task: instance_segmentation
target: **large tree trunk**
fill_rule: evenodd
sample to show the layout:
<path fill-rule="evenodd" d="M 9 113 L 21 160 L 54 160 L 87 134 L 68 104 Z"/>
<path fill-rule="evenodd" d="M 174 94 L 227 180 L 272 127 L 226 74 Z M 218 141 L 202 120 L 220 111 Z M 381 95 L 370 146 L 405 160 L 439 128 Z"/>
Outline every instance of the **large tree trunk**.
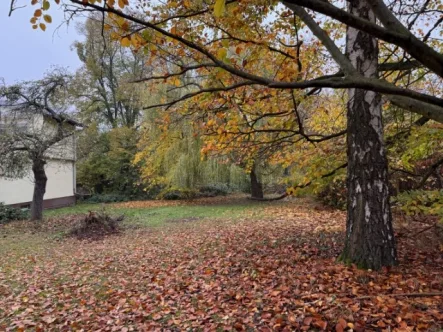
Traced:
<path fill-rule="evenodd" d="M 46 162 L 40 159 L 35 159 L 37 160 L 33 160 L 32 170 L 34 175 L 34 181 L 35 179 L 33 198 L 31 205 L 31 220 L 41 220 L 43 216 L 43 204 L 44 196 L 46 189 L 47 178 L 44 167 Z"/>
<path fill-rule="evenodd" d="M 262 184 L 259 179 L 257 175 L 255 170 L 255 166 L 253 166 L 250 173 L 251 189 L 251 197 L 254 198 L 263 199 L 264 195 L 263 194 L 263 189 Z"/>
<path fill-rule="evenodd" d="M 381 97 L 378 93 L 357 89 L 349 89 L 349 99 L 347 107 L 347 132 L 348 176 L 347 180 L 348 192 L 347 202 L 348 206 L 347 225 L 345 245 L 341 258 L 345 263 L 355 263 L 359 268 L 379 269 L 383 266 L 391 266 L 397 264 L 397 257 L 389 198 L 388 175 L 388 168 L 383 136 Z M 366 77 L 377 77 L 378 53 L 378 47 L 377 40 L 355 29 L 348 27 L 346 48 L 349 58 L 356 69 Z M 363 0 L 348 1 L 349 12 L 375 23 L 375 17 L 368 4 Z"/>

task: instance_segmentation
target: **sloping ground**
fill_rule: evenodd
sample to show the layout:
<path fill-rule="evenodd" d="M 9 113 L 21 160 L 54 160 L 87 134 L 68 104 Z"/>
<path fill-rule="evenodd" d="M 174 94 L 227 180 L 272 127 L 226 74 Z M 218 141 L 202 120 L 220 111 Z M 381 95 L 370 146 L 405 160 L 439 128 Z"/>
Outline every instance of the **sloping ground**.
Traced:
<path fill-rule="evenodd" d="M 300 330 L 413 331 L 438 331 L 443 325 L 443 297 L 423 294 L 443 292 L 443 261 L 441 249 L 428 239 L 417 246 L 418 238 L 400 239 L 399 248 L 402 265 L 389 271 L 365 272 L 334 262 L 343 243 L 344 214 L 293 203 L 267 204 L 261 219 L 250 216 L 235 220 L 199 221 L 172 223 L 156 228 L 129 229 L 124 235 L 110 237 L 102 241 L 82 242 L 73 239 L 44 243 L 40 234 L 16 234 L 16 241 L 27 241 L 28 248 L 36 248 L 33 252 L 14 247 L 1 254 L 0 287 L 0 331 L 21 329 L 65 331 L 71 330 L 118 331 L 243 330 Z M 428 231 L 419 236 L 427 237 Z"/>

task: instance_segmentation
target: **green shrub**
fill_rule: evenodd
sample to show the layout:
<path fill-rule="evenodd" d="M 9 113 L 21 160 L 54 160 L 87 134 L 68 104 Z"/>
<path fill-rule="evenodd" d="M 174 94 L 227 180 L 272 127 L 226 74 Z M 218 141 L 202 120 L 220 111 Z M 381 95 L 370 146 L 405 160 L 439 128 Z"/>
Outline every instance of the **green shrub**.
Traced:
<path fill-rule="evenodd" d="M 161 191 L 159 195 L 158 194 L 157 199 L 164 200 L 180 200 L 193 199 L 199 197 L 200 197 L 199 192 L 193 189 L 170 187 L 172 188 L 167 188 Z"/>
<path fill-rule="evenodd" d="M 137 167 L 131 163 L 137 150 L 137 144 L 139 133 L 134 129 L 125 127 L 115 128 L 109 131 L 103 132 L 98 128 L 96 124 L 92 124 L 89 128 L 82 132 L 79 137 L 79 152 L 77 165 L 77 182 L 78 186 L 84 188 L 86 192 L 97 194 L 111 194 L 116 193 L 133 198 L 135 196 L 143 196 L 143 186 L 140 185 L 140 175 Z"/>
<path fill-rule="evenodd" d="M 0 224 L 9 222 L 15 220 L 22 220 L 27 219 L 29 218 L 29 214 L 27 210 L 24 210 L 16 208 L 9 206 L 7 206 L 0 202 Z"/>
<path fill-rule="evenodd" d="M 139 196 L 135 198 L 142 199 L 156 199 L 159 195 L 165 188 L 165 185 L 159 184 L 148 186 L 150 187 L 145 190 L 144 191 L 144 196 L 142 197 Z"/>
<path fill-rule="evenodd" d="M 130 200 L 130 197 L 120 194 L 96 194 L 84 200 L 86 201 L 84 202 L 91 203 L 107 203 L 122 202 Z"/>
<path fill-rule="evenodd" d="M 217 183 L 219 184 L 214 184 L 203 186 L 199 188 L 200 195 L 203 197 L 208 197 L 223 196 L 227 195 L 230 191 L 228 185 L 227 185 L 223 183 Z"/>
<path fill-rule="evenodd" d="M 399 193 L 395 198 L 395 206 L 405 213 L 410 216 L 432 215 L 440 217 L 440 221 L 443 221 L 443 190 L 414 190 L 410 191 Z"/>
<path fill-rule="evenodd" d="M 329 183 L 317 194 L 317 198 L 325 205 L 340 209 L 345 211 L 347 204 L 347 197 L 346 180 L 337 179 L 334 181 Z"/>

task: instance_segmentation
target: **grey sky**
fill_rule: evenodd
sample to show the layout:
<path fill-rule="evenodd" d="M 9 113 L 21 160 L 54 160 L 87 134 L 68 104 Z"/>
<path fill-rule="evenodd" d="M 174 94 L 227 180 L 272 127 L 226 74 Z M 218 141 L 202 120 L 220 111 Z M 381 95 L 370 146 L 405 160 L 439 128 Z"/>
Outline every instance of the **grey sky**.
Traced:
<path fill-rule="evenodd" d="M 7 84 L 11 84 L 22 80 L 32 80 L 41 78 L 46 71 L 50 69 L 53 65 L 65 67 L 72 71 L 81 66 L 75 51 L 71 51 L 71 46 L 74 41 L 81 39 L 76 33 L 74 23 L 68 27 L 64 25 L 56 31 L 57 26 L 63 22 L 63 13 L 59 10 L 53 8 L 50 13 L 53 18 L 53 23 L 49 24 L 45 32 L 39 30 L 33 30 L 29 21 L 35 9 L 30 5 L 25 8 L 15 11 L 11 17 L 8 17 L 9 5 L 9 0 L 0 0 L 0 40 L 1 44 L 0 59 L 0 77 L 4 78 Z M 21 1 L 24 3 L 30 4 L 30 1 Z"/>

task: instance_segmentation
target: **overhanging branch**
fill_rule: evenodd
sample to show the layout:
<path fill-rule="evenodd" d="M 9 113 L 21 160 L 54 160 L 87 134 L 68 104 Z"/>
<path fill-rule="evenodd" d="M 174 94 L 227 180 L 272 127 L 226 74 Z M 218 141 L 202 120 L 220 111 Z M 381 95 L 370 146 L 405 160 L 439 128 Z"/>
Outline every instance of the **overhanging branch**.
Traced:
<path fill-rule="evenodd" d="M 443 77 L 443 55 L 439 53 L 416 37 L 404 27 L 400 30 L 397 23 L 389 25 L 391 27 L 396 27 L 396 29 L 390 29 L 385 28 L 349 13 L 342 9 L 338 8 L 326 1 L 318 0 L 286 0 L 282 3 L 296 5 L 308 8 L 337 20 L 347 25 L 368 33 L 373 36 L 400 47 L 410 54 L 428 68 L 441 77 Z M 378 18 L 387 25 L 387 21 L 391 17 L 389 9 L 385 8 L 379 4 L 383 2 L 379 0 L 368 0 L 374 9 L 376 7 L 375 13 Z"/>
<path fill-rule="evenodd" d="M 430 114 L 429 117 L 437 121 L 442 122 L 443 104 L 443 100 L 439 98 L 407 89 L 398 87 L 390 83 L 371 78 L 364 78 L 354 74 L 350 75 L 351 69 L 345 62 L 341 63 L 341 67 L 346 69 L 348 77 L 342 78 L 322 78 L 301 82 L 277 82 L 267 78 L 249 73 L 234 67 L 220 60 L 214 55 L 202 46 L 195 43 L 180 36 L 174 34 L 156 25 L 125 13 L 113 8 L 106 8 L 90 3 L 85 3 L 79 0 L 69 0 L 73 3 L 84 6 L 89 7 L 101 12 L 107 12 L 115 14 L 130 21 L 158 32 L 163 35 L 169 37 L 194 50 L 204 55 L 214 63 L 217 67 L 221 68 L 234 75 L 256 84 L 281 89 L 329 88 L 343 89 L 352 88 L 358 88 L 391 95 L 398 95 L 417 100 L 427 104 L 439 106 L 438 114 Z M 291 0 L 286 2 L 305 5 L 305 2 L 310 2 L 311 0 Z M 321 2 L 322 5 L 332 6 L 334 10 L 345 12 L 327 3 L 317 0 L 312 0 L 315 4 Z M 383 31 L 387 29 L 376 26 L 377 31 Z M 360 19 L 363 23 L 367 24 L 368 22 Z M 357 17 L 351 16 L 352 21 Z"/>

